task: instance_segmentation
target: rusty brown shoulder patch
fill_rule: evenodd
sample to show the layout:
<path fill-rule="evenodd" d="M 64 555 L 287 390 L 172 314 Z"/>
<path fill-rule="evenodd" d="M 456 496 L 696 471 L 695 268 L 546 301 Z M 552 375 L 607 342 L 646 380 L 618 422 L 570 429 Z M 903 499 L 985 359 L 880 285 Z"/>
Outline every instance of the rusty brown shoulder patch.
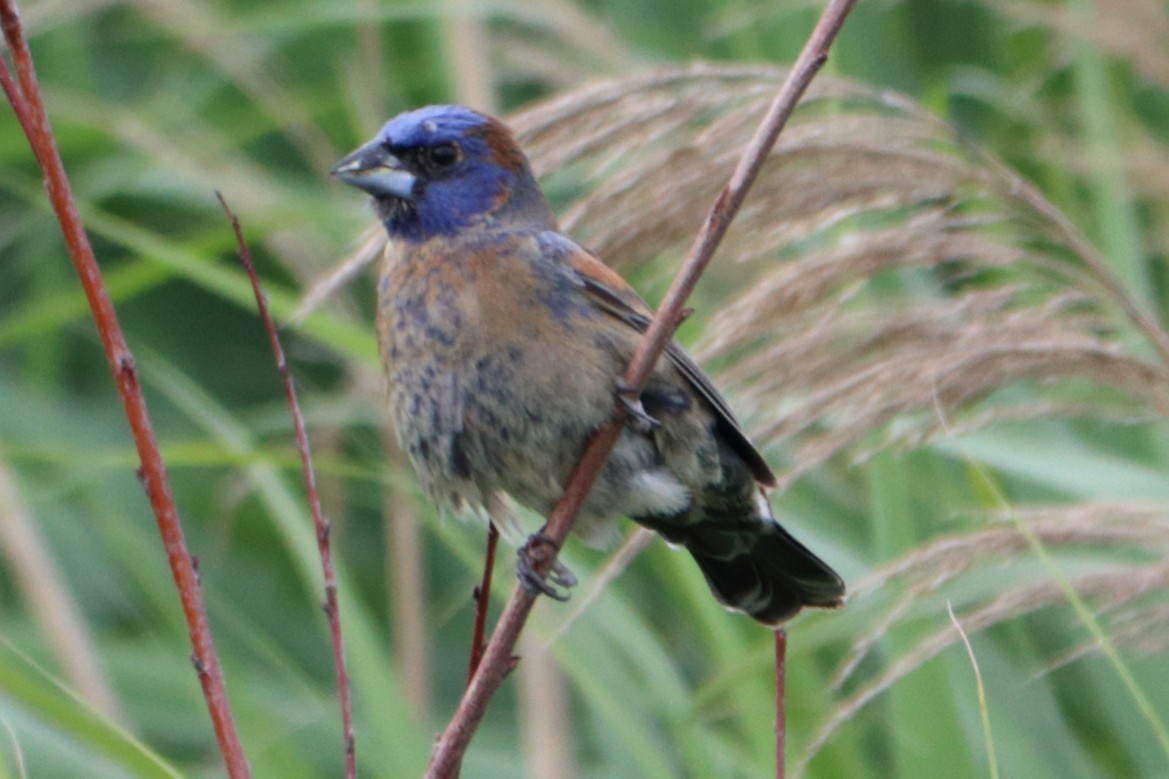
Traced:
<path fill-rule="evenodd" d="M 510 131 L 500 122 L 492 118 L 477 132 L 487 144 L 496 163 L 507 170 L 518 171 L 523 165 L 525 159 Z"/>

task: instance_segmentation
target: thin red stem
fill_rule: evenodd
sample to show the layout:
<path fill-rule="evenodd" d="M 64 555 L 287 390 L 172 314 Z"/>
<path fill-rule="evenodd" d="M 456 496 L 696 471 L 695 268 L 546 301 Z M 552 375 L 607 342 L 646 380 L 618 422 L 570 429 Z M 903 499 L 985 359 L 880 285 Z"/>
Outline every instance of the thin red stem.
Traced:
<path fill-rule="evenodd" d="M 476 607 L 471 648 L 468 667 L 467 684 L 471 683 L 483 655 L 486 643 L 485 638 L 487 613 L 489 607 L 491 582 L 494 566 L 495 554 L 500 534 L 494 522 L 489 521 L 483 574 L 481 582 L 474 592 L 474 598 Z"/>
<path fill-rule="evenodd" d="M 222 194 L 216 194 L 230 221 L 236 239 L 238 256 L 251 284 L 260 316 L 272 350 L 283 386 L 291 418 L 311 515 L 314 525 L 323 572 L 325 595 L 324 609 L 328 618 L 342 719 L 345 775 L 348 779 L 356 778 L 355 735 L 352 721 L 350 687 L 346 666 L 334 568 L 331 555 L 330 524 L 323 516 L 304 418 L 298 402 L 293 379 L 274 323 L 237 216 L 231 210 Z"/>
<path fill-rule="evenodd" d="M 733 219 L 765 159 L 803 92 L 827 59 L 827 51 L 856 0 L 830 0 L 731 177 L 711 209 L 683 265 L 659 307 L 624 376 L 624 385 L 640 391 L 680 321 L 685 317 L 684 304 Z M 536 597 L 518 586 L 499 618 L 479 668 L 451 721 L 436 743 L 426 777 L 441 779 L 456 776 L 464 753 L 486 711 L 488 703 L 512 667 L 512 651 Z M 548 518 L 543 533 L 554 548 L 560 549 L 592 484 L 619 437 L 629 414 L 624 404 L 616 402 L 611 420 L 594 434 L 568 482 L 565 493 Z M 534 565 L 539 573 L 546 574 L 555 561 L 555 555 L 548 555 Z"/>
<path fill-rule="evenodd" d="M 192 647 L 192 662 L 195 666 L 229 776 L 234 779 L 251 775 L 233 722 L 221 670 L 211 634 L 195 566 L 188 551 L 164 465 L 140 387 L 134 359 L 126 343 L 97 262 L 82 225 L 46 113 L 15 3 L 10 0 L 0 0 L 0 24 L 11 52 L 19 88 L 14 85 L 6 65 L 0 58 L 0 81 L 41 168 L 47 193 L 63 232 L 71 261 L 87 298 L 107 360 L 115 380 L 141 464 L 137 472 L 153 510 L 179 596 Z"/>
<path fill-rule="evenodd" d="M 16 84 L 13 82 L 11 74 L 5 61 L 0 56 L 0 86 L 13 109 L 20 125 L 24 128 L 27 136 L 32 123 L 28 107 Z"/>
<path fill-rule="evenodd" d="M 775 631 L 774 641 L 775 659 L 775 682 L 776 686 L 775 713 L 775 779 L 785 779 L 786 728 L 786 709 L 785 705 L 786 689 L 786 661 L 787 635 L 785 629 L 780 628 Z"/>

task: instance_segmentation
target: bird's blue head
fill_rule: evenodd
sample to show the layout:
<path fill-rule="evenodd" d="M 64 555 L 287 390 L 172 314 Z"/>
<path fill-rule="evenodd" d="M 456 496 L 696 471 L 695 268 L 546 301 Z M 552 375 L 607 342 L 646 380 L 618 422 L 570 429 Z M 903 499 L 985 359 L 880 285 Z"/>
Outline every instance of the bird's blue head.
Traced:
<path fill-rule="evenodd" d="M 437 236 L 448 236 L 480 223 L 525 224 L 545 228 L 555 224 L 526 159 L 507 129 L 500 121 L 458 105 L 431 106 L 400 114 L 389 121 L 373 139 L 341 160 L 331 173 L 340 180 L 369 193 L 391 237 L 419 243 Z"/>

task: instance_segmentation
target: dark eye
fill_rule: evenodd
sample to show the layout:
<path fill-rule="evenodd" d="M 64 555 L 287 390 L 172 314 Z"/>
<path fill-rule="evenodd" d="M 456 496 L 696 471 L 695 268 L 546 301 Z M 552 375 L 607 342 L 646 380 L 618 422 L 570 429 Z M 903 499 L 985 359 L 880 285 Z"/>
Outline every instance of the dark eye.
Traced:
<path fill-rule="evenodd" d="M 447 167 L 455 163 L 459 158 L 459 148 L 453 143 L 439 143 L 432 147 L 429 152 L 429 156 L 432 163 L 438 167 Z"/>

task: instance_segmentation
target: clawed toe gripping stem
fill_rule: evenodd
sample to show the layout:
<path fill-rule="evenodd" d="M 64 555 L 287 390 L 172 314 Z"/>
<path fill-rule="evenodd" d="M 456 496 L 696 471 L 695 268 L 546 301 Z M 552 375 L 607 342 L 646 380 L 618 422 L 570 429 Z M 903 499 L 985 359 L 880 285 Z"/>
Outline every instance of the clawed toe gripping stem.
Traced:
<path fill-rule="evenodd" d="M 544 594 L 555 600 L 563 602 L 569 600 L 569 593 L 557 589 L 554 585 L 567 590 L 577 584 L 577 579 L 573 573 L 555 558 L 558 551 L 556 544 L 541 531 L 529 537 L 528 541 L 517 551 L 517 575 L 523 587 L 532 595 Z M 541 574 L 538 569 L 552 559 L 550 571 L 546 574 Z"/>
<path fill-rule="evenodd" d="M 633 427 L 640 433 L 647 434 L 652 432 L 659 427 L 661 423 L 647 412 L 642 404 L 640 391 L 619 379 L 616 386 L 616 398 L 625 408 L 630 416 Z"/>

